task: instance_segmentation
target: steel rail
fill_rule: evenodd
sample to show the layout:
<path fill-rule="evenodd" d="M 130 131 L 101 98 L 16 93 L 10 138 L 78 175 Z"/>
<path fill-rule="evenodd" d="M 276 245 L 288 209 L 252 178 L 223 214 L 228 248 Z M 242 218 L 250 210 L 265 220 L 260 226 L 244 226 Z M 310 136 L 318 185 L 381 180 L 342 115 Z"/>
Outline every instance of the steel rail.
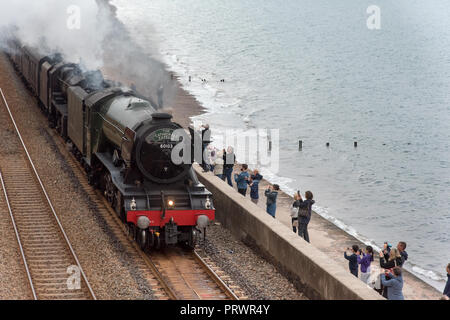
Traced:
<path fill-rule="evenodd" d="M 202 257 L 195 251 L 192 252 L 194 257 L 201 265 L 207 272 L 210 276 L 227 296 L 233 300 L 239 300 L 238 296 L 228 287 L 228 285 L 223 282 L 223 281 L 217 273 L 213 270 L 210 267 Z"/>
<path fill-rule="evenodd" d="M 173 288 L 164 278 L 150 257 L 146 253 L 142 251 L 138 244 L 134 240 L 130 239 L 129 233 L 127 228 L 122 222 L 119 218 L 106 199 L 102 195 L 100 191 L 96 190 L 95 194 L 103 203 L 108 212 L 116 223 L 122 229 L 125 234 L 127 234 L 127 238 L 130 242 L 133 247 L 151 270 L 171 300 L 181 300 L 181 299 Z M 81 166 L 78 162 L 74 162 L 79 170 L 82 170 Z"/>
<path fill-rule="evenodd" d="M 45 197 L 50 208 L 56 221 L 74 259 L 75 260 L 84 281 L 93 300 L 97 300 L 92 288 L 83 270 L 76 254 L 60 221 L 41 179 L 32 160 L 18 127 L 5 97 L 2 89 L 0 87 L 0 93 L 5 106 L 11 120 L 18 136 L 22 146 L 26 154 L 28 161 L 37 180 Z"/>
<path fill-rule="evenodd" d="M 9 213 L 17 240 L 24 266 L 26 270 L 27 276 L 29 282 L 33 297 L 34 300 L 38 300 L 33 282 L 25 254 L 23 248 L 21 240 L 15 220 L 10 203 L 3 177 L 1 170 L 0 171 L 0 179 L 6 203 L 7 204 Z"/>

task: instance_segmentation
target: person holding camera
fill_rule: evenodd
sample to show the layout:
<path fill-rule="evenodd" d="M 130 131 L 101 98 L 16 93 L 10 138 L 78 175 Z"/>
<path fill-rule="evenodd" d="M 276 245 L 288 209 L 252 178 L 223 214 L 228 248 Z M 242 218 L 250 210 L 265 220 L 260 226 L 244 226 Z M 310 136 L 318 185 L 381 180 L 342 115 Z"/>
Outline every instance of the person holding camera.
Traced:
<path fill-rule="evenodd" d="M 391 248 L 389 252 L 386 249 L 380 252 L 380 267 L 384 269 L 385 269 L 385 277 L 388 281 L 389 279 L 389 275 L 395 267 L 400 267 L 402 264 L 402 260 L 400 252 L 397 248 Z M 388 298 L 387 287 L 384 286 L 381 281 L 381 289 L 382 295 L 386 298 Z"/>
<path fill-rule="evenodd" d="M 358 277 L 358 265 L 357 254 L 360 253 L 358 245 L 353 245 L 351 250 L 348 247 L 346 251 L 344 251 L 344 258 L 348 260 L 349 262 L 349 267 L 350 273 L 351 273 L 356 277 Z M 351 251 L 351 253 L 351 255 L 347 255 L 347 251 Z"/>
<path fill-rule="evenodd" d="M 364 283 L 369 284 L 370 273 L 371 269 L 370 270 L 371 262 L 374 261 L 373 253 L 373 249 L 371 246 L 367 246 L 364 254 L 360 249 L 357 256 L 357 261 L 360 266 L 361 274 L 361 279 Z"/>
<path fill-rule="evenodd" d="M 267 199 L 266 206 L 266 210 L 268 214 L 275 218 L 276 212 L 276 203 L 279 189 L 279 185 L 275 184 L 273 186 L 269 185 L 268 189 L 265 191 L 265 195 Z"/>
<path fill-rule="evenodd" d="M 300 192 L 297 192 L 297 196 L 298 200 L 292 205 L 298 208 L 298 235 L 303 238 L 309 243 L 310 242 L 309 238 L 309 234 L 307 228 L 311 218 L 312 212 L 312 206 L 315 202 L 313 199 L 313 195 L 311 191 L 307 191 L 305 194 L 306 201 L 302 199 Z"/>
<path fill-rule="evenodd" d="M 259 184 L 260 182 L 263 178 L 263 176 L 259 174 L 259 172 L 256 168 L 253 172 L 253 174 L 251 175 L 249 183 L 250 187 L 250 197 L 252 202 L 256 204 L 258 204 L 259 198 Z"/>
<path fill-rule="evenodd" d="M 290 216 L 291 214 L 291 219 L 293 231 L 295 233 L 297 233 L 298 223 L 298 217 L 299 207 L 298 203 L 299 199 L 301 199 L 300 191 L 296 191 L 298 192 L 294 194 L 294 201 L 291 207 L 291 211 Z"/>
<path fill-rule="evenodd" d="M 387 290 L 386 298 L 389 300 L 405 300 L 402 292 L 403 284 L 402 271 L 401 267 L 397 267 L 392 268 L 392 273 L 387 270 L 381 276 L 381 283 Z M 392 249 L 393 251 L 398 249 Z"/>
<path fill-rule="evenodd" d="M 234 177 L 235 181 L 237 184 L 237 188 L 239 193 L 242 194 L 245 198 L 248 186 L 249 180 L 249 173 L 247 172 L 248 168 L 247 164 L 242 164 L 241 168 L 241 172 L 238 174 L 236 173 Z"/>

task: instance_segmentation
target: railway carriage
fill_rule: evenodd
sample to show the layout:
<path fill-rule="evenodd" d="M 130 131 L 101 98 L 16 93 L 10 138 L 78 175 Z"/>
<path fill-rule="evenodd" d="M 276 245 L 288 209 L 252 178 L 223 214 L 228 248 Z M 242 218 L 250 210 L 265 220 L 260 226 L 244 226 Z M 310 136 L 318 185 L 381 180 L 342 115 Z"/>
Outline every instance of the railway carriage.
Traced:
<path fill-rule="evenodd" d="M 171 159 L 171 153 L 177 142 L 172 141 L 172 132 L 183 128 L 172 120 L 170 114 L 158 113 L 152 102 L 129 89 L 104 80 L 100 71 L 85 72 L 76 64 L 64 62 L 59 55 L 51 56 L 41 56 L 33 49 L 21 46 L 18 41 L 12 40 L 11 58 L 48 117 L 50 126 L 56 128 L 59 133 L 68 143 L 77 159 L 81 162 L 88 176 L 89 182 L 100 190 L 140 245 L 142 249 L 161 248 L 162 246 L 181 244 L 193 249 L 200 234 L 206 227 L 207 223 L 216 217 L 211 194 L 198 180 L 191 164 L 174 164 Z"/>

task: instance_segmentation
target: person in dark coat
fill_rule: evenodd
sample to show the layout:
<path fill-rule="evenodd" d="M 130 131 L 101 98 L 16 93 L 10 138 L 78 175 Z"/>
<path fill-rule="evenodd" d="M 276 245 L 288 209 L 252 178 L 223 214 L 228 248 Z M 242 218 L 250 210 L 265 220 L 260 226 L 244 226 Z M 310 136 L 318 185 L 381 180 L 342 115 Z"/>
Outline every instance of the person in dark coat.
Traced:
<path fill-rule="evenodd" d="M 233 149 L 230 145 L 227 149 L 228 150 L 223 150 L 224 169 L 223 180 L 227 179 L 228 184 L 232 187 L 233 186 L 232 179 L 232 175 L 235 163 L 236 163 L 236 157 Z"/>
<path fill-rule="evenodd" d="M 250 197 L 252 202 L 256 204 L 258 203 L 259 199 L 259 184 L 260 182 L 263 178 L 264 177 L 258 173 L 260 172 L 256 169 L 255 169 L 250 177 Z"/>
<path fill-rule="evenodd" d="M 393 268 L 393 273 L 388 273 L 381 275 L 381 282 L 384 287 L 387 288 L 387 299 L 390 300 L 404 300 L 404 297 L 402 292 L 403 286 L 402 270 L 401 267 L 397 267 Z"/>
<path fill-rule="evenodd" d="M 450 262 L 447 266 L 446 270 L 447 272 L 447 282 L 443 292 L 444 298 L 445 299 L 450 299 Z"/>
<path fill-rule="evenodd" d="M 309 234 L 307 228 L 311 218 L 312 210 L 312 206 L 315 202 L 313 199 L 313 195 L 311 191 L 306 191 L 305 196 L 306 200 L 303 200 L 300 194 L 298 194 L 299 198 L 294 204 L 293 206 L 299 208 L 298 221 L 298 235 L 306 240 L 304 241 L 310 242 L 309 238 Z M 299 213 L 307 211 L 307 216 L 303 216 Z"/>
<path fill-rule="evenodd" d="M 279 189 L 279 185 L 275 184 L 273 186 L 269 186 L 269 187 L 265 192 L 265 196 L 267 197 L 266 208 L 267 213 L 268 213 L 274 218 L 275 218 L 276 212 L 276 203 Z"/>
<path fill-rule="evenodd" d="M 210 171 L 209 159 L 208 156 L 205 156 L 205 150 L 206 152 L 208 146 L 211 142 L 211 133 L 210 128 L 208 124 L 204 124 L 206 125 L 202 125 L 201 135 L 202 137 L 202 163 L 201 165 L 205 173 Z"/>
<path fill-rule="evenodd" d="M 401 254 L 397 248 L 392 248 L 389 253 L 389 254 L 381 252 L 380 253 L 380 267 L 386 269 L 392 269 L 397 266 L 401 266 L 402 262 Z"/>
<path fill-rule="evenodd" d="M 406 242 L 400 241 L 397 245 L 397 249 L 399 250 L 401 257 L 402 262 L 400 266 L 403 267 L 403 265 L 406 261 L 408 259 L 408 255 L 406 251 L 405 250 L 407 245 Z"/>
<path fill-rule="evenodd" d="M 358 245 L 353 245 L 352 248 L 352 253 L 351 255 L 347 255 L 347 251 L 344 251 L 344 258 L 348 260 L 349 262 L 349 269 L 352 274 L 356 277 L 358 277 L 358 257 L 359 249 Z M 348 247 L 347 250 L 350 250 Z"/>

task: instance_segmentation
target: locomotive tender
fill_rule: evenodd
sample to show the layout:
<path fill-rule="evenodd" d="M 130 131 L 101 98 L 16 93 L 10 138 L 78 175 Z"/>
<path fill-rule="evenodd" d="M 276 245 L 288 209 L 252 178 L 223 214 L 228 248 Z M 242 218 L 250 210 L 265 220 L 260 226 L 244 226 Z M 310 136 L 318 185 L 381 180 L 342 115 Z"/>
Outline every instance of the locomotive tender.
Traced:
<path fill-rule="evenodd" d="M 103 79 L 101 72 L 83 72 L 79 65 L 63 61 L 60 55 L 47 56 L 40 54 L 38 50 L 24 46 L 16 39 L 10 38 L 8 53 L 13 63 L 32 93 L 37 97 L 40 106 L 48 117 L 50 126 L 55 129 L 67 142 L 75 156 L 82 164 L 88 176 L 89 183 L 102 191 L 105 197 L 132 234 L 143 250 L 170 245 L 182 244 L 192 249 L 209 221 L 214 220 L 215 216 L 211 193 L 199 182 L 191 164 L 174 164 L 171 159 L 171 152 L 176 143 L 170 139 L 174 131 L 183 127 L 171 121 L 172 115 L 157 112 L 150 101 L 130 89 Z"/>

